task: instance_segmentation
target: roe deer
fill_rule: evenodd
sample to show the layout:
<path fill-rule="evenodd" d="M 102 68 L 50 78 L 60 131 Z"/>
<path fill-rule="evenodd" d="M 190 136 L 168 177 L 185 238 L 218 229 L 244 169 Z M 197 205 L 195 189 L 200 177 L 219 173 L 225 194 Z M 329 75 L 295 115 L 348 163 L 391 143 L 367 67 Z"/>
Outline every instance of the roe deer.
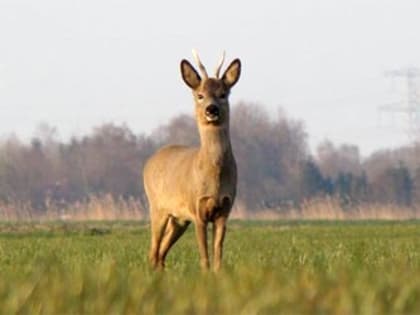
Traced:
<path fill-rule="evenodd" d="M 199 67 L 202 77 L 186 59 L 182 60 L 180 66 L 182 77 L 185 83 L 191 88 L 195 103 L 195 116 L 200 137 L 200 147 L 192 147 L 173 145 L 162 148 L 147 161 L 144 170 L 144 185 L 149 204 L 151 225 L 151 244 L 149 257 L 152 267 L 156 269 L 163 269 L 165 258 L 170 248 L 186 230 L 190 222 L 194 222 L 200 257 L 200 266 L 206 271 L 209 267 L 209 260 L 207 244 L 207 226 L 209 222 L 213 222 L 213 267 L 216 272 L 221 267 L 222 249 L 225 233 L 225 225 L 233 204 L 236 195 L 237 175 L 236 165 L 231 145 L 229 131 L 229 106 L 228 97 L 231 89 L 239 79 L 241 68 L 241 63 L 239 59 L 233 60 L 220 78 L 219 74 L 224 60 L 224 52 L 216 70 L 215 77 L 208 77 L 206 70 L 195 51 L 193 51 L 195 60 Z"/>

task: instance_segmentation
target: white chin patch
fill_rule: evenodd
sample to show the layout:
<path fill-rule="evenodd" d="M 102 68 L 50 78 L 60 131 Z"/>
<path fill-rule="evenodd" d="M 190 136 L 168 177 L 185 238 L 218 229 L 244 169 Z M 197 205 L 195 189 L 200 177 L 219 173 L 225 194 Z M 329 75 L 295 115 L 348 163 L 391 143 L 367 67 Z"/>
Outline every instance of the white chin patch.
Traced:
<path fill-rule="evenodd" d="M 207 123 L 208 122 L 216 122 L 220 119 L 219 118 L 218 116 L 214 116 L 212 117 L 206 116 Z"/>

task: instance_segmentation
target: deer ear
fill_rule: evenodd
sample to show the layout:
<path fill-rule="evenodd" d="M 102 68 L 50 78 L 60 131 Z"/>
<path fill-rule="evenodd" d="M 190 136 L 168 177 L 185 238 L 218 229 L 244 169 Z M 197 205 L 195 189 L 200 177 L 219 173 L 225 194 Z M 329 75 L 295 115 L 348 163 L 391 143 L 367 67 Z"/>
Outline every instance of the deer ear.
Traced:
<path fill-rule="evenodd" d="M 222 77 L 222 81 L 230 88 L 236 84 L 236 83 L 239 79 L 241 71 L 241 63 L 239 59 L 234 59 L 236 60 L 233 60 L 224 73 Z"/>
<path fill-rule="evenodd" d="M 186 59 L 182 60 L 180 65 L 182 77 L 184 81 L 190 88 L 195 89 L 200 85 L 201 79 L 201 78 L 197 72 L 194 68 Z"/>

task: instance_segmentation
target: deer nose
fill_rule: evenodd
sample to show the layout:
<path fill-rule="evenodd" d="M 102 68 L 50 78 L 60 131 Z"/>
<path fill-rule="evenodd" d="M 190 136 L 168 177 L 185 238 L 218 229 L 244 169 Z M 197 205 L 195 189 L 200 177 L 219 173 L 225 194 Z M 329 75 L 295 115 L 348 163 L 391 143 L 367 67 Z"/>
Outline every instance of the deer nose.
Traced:
<path fill-rule="evenodd" d="M 218 106 L 217 106 L 213 104 L 209 105 L 206 109 L 206 115 L 213 116 L 219 116 L 219 110 Z"/>

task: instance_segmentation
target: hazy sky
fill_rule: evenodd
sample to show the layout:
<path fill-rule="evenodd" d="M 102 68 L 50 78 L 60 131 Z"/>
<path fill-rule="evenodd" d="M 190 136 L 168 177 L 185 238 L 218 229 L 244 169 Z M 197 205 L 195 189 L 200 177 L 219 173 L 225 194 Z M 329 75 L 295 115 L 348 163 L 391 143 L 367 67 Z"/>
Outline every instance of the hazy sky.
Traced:
<path fill-rule="evenodd" d="M 353 143 L 359 145 L 365 155 L 379 148 L 402 145 L 407 137 L 400 127 L 385 128 L 378 120 L 377 106 L 397 99 L 403 95 L 403 85 L 397 80 L 392 81 L 384 76 L 385 71 L 410 66 L 420 66 L 420 0 L 362 0 L 340 1 L 336 0 L 278 1 L 162 1 L 36 0 L 0 0 L 0 135 L 15 133 L 22 138 L 31 136 L 41 121 L 58 127 L 62 140 L 73 134 L 83 135 L 94 126 L 108 121 L 125 122 L 136 132 L 147 132 L 179 113 L 192 113 L 193 105 L 189 91 L 180 78 L 179 61 L 186 57 L 191 59 L 191 48 L 198 48 L 204 63 L 212 70 L 222 49 L 226 50 L 228 59 L 240 57 L 243 63 L 243 75 L 232 93 L 231 103 L 241 100 L 259 103 L 276 116 L 279 105 L 291 117 L 304 120 L 312 147 L 327 137 L 337 143 Z"/>

